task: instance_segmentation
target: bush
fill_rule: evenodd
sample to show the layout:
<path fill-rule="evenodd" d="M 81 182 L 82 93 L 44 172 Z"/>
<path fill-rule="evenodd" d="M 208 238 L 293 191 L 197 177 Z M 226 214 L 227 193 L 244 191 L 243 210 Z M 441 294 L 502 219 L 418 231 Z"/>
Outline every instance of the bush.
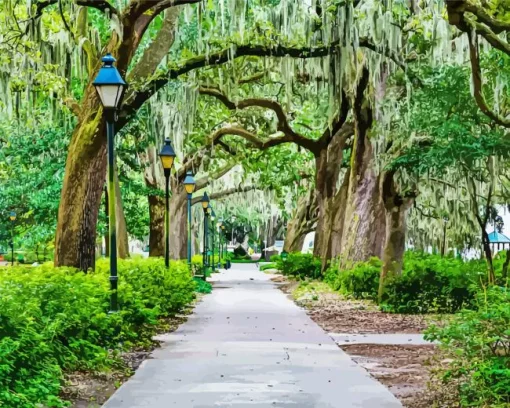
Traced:
<path fill-rule="evenodd" d="M 251 258 L 248 254 L 246 250 L 241 246 L 243 245 L 238 245 L 238 246 L 234 248 L 233 254 L 235 259 L 248 259 L 246 258 L 247 256 L 250 260 Z"/>
<path fill-rule="evenodd" d="M 405 255 L 403 272 L 401 276 L 390 278 L 386 284 L 382 299 L 382 306 L 385 311 L 406 313 L 428 313 L 432 312 L 445 313 L 453 313 L 464 307 L 469 307 L 472 303 L 481 281 L 486 280 L 486 264 L 482 261 L 463 262 L 462 260 L 451 258 L 443 258 L 438 255 L 434 255 L 409 251 Z"/>
<path fill-rule="evenodd" d="M 137 260 L 119 261 L 119 313 L 109 314 L 109 297 L 108 260 L 99 260 L 96 272 L 85 274 L 71 268 L 55 268 L 48 264 L 33 268 L 14 267 L 4 269 L 0 275 L 0 400 L 6 406 L 16 408 L 37 406 L 58 407 L 65 406 L 59 397 L 63 371 L 80 370 L 100 370 L 110 367 L 116 360 L 116 349 L 150 345 L 159 317 L 171 315 L 180 311 L 193 300 L 195 285 L 184 262 L 173 262 L 169 270 L 160 259 Z"/>
<path fill-rule="evenodd" d="M 358 299 L 377 299 L 377 295 L 379 283 L 380 271 L 383 263 L 375 257 L 366 262 L 355 263 L 351 269 L 340 270 L 338 265 L 331 265 L 326 272 L 324 279 L 334 290 L 339 291 L 344 294 L 351 295 Z"/>
<path fill-rule="evenodd" d="M 283 260 L 280 255 L 278 258 L 274 257 L 271 257 L 272 261 L 276 263 L 277 268 L 282 274 L 302 278 L 300 279 L 306 278 L 321 279 L 321 262 L 319 258 L 317 258 L 310 254 L 294 253 L 289 253 L 286 260 Z M 273 261 L 274 258 L 277 261 Z"/>
<path fill-rule="evenodd" d="M 277 265 L 274 263 L 269 263 L 267 264 L 261 265 L 259 268 L 260 271 L 263 271 L 271 269 L 277 269 Z"/>
<path fill-rule="evenodd" d="M 493 287 L 487 291 L 478 293 L 474 302 L 475 310 L 464 309 L 454 317 L 452 321 L 444 328 L 432 326 L 426 331 L 426 339 L 433 341 L 439 341 L 442 350 L 451 362 L 446 368 L 436 373 L 446 383 L 451 383 L 457 387 L 461 407 L 509 407 L 510 401 L 510 292 L 507 288 Z"/>

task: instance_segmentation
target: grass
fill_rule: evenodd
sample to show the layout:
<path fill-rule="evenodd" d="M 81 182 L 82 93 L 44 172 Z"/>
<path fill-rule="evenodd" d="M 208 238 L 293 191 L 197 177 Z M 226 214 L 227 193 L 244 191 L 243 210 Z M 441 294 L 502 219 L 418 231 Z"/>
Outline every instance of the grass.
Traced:
<path fill-rule="evenodd" d="M 318 281 L 301 281 L 298 286 L 293 292 L 292 295 L 294 299 L 298 299 L 307 296 L 311 296 L 312 300 L 318 300 L 321 294 L 335 293 L 328 284 Z"/>

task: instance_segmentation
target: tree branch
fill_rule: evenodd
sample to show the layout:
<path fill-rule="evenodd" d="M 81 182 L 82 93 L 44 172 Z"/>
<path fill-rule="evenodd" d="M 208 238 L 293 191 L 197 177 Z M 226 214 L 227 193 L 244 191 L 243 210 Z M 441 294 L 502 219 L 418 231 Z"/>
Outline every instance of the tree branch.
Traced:
<path fill-rule="evenodd" d="M 216 98 L 226 106 L 229 110 L 245 109 L 251 107 L 259 107 L 272 110 L 276 115 L 278 120 L 277 129 L 285 135 L 281 140 L 286 139 L 280 143 L 290 142 L 294 143 L 310 151 L 315 154 L 318 150 L 318 145 L 317 141 L 309 139 L 295 132 L 290 125 L 287 117 L 281 105 L 277 102 L 272 100 L 260 98 L 251 98 L 235 102 L 231 101 L 228 97 L 219 90 L 215 88 L 211 88 L 199 87 L 199 94 L 212 96 Z M 265 149 L 264 142 L 259 139 L 254 135 L 248 132 L 243 129 L 243 136 L 259 149 Z"/>
<path fill-rule="evenodd" d="M 216 180 L 222 177 L 226 174 L 233 168 L 237 165 L 237 163 L 233 163 L 231 162 L 226 164 L 215 172 L 214 174 L 203 177 L 197 180 L 196 181 L 196 191 L 200 190 L 204 188 L 209 184 L 210 180 Z"/>
<path fill-rule="evenodd" d="M 240 186 L 228 189 L 218 192 L 210 194 L 209 197 L 212 200 L 219 200 L 228 196 L 238 193 L 242 193 L 250 191 L 259 189 L 258 186 L 253 185 L 249 185 L 247 186 Z M 200 202 L 201 202 L 202 197 L 195 197 L 192 201 L 192 205 L 194 205 Z"/>
<path fill-rule="evenodd" d="M 510 128 L 510 119 L 505 118 L 493 111 L 489 108 L 483 94 L 483 83 L 479 55 L 478 33 L 471 31 L 468 32 L 472 76 L 473 92 L 475 100 L 481 111 L 495 122 L 504 127 Z"/>
<path fill-rule="evenodd" d="M 335 52 L 338 48 L 339 42 L 335 42 L 327 46 L 298 48 L 279 45 L 269 47 L 261 45 L 245 45 L 235 46 L 207 55 L 203 55 L 192 58 L 179 65 L 170 69 L 163 75 L 150 81 L 144 88 L 137 91 L 123 106 L 123 116 L 133 114 L 148 99 L 171 80 L 176 78 L 193 70 L 208 66 L 212 66 L 224 64 L 236 58 L 244 56 L 275 57 L 279 58 L 287 56 L 304 59 L 323 57 Z"/>
<path fill-rule="evenodd" d="M 77 5 L 87 7 L 94 8 L 104 13 L 108 13 L 107 12 L 111 15 L 118 15 L 118 10 L 107 1 L 103 0 L 76 0 L 75 2 Z"/>

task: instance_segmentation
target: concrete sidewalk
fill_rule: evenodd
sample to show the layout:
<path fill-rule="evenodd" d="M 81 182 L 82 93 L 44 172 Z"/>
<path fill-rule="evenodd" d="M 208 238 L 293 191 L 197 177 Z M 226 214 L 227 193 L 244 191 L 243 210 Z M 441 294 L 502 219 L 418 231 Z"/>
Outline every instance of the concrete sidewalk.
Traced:
<path fill-rule="evenodd" d="M 339 407 L 393 408 L 401 407 L 400 402 L 382 385 L 370 377 L 366 371 L 354 363 L 334 342 L 329 336 L 269 280 L 269 276 L 256 270 L 255 265 L 233 265 L 233 269 L 214 276 L 214 290 L 196 308 L 191 318 L 175 332 L 164 337 L 164 346 L 152 353 L 152 358 L 145 361 L 133 377 L 117 391 L 103 407 L 110 408 L 203 408 L 208 407 L 268 408 L 281 407 L 314 408 Z"/>

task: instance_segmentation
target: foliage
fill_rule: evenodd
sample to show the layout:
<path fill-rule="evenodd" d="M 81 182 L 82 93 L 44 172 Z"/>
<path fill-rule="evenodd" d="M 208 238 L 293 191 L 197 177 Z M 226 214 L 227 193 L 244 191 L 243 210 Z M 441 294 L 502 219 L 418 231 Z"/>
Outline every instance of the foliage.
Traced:
<path fill-rule="evenodd" d="M 360 262 L 355 264 L 349 269 L 339 269 L 338 265 L 332 264 L 327 270 L 324 277 L 324 281 L 330 285 L 334 290 L 339 291 L 344 294 L 348 294 L 358 299 L 377 299 L 377 294 L 379 283 L 379 277 L 382 264 L 380 260 L 374 257 L 367 262 Z"/>
<path fill-rule="evenodd" d="M 136 259 L 119 262 L 119 296 L 120 312 L 108 314 L 109 304 L 108 260 L 99 261 L 96 272 L 85 274 L 70 268 L 55 268 L 48 264 L 33 268 L 3 268 L 0 278 L 0 399 L 5 405 L 13 408 L 32 407 L 38 404 L 50 407 L 63 406 L 63 402 L 58 398 L 63 371 L 80 370 L 98 370 L 107 368 L 114 364 L 119 350 L 151 344 L 159 317 L 171 315 L 180 311 L 194 299 L 195 284 L 185 263 L 175 261 L 168 270 L 161 259 Z"/>
<path fill-rule="evenodd" d="M 381 308 L 386 311 L 396 313 L 454 313 L 462 308 L 471 306 L 477 290 L 486 279 L 486 264 L 482 261 L 473 261 L 465 262 L 461 260 L 437 255 L 411 251 L 407 251 L 404 257 L 403 271 L 401 275 L 388 278 L 382 298 Z M 344 294 L 359 298 L 377 300 L 380 272 L 383 263 L 377 258 L 373 258 L 369 261 L 356 263 L 349 268 L 340 268 L 335 265 L 329 267 L 324 277 L 324 281 L 334 289 Z"/>
<path fill-rule="evenodd" d="M 493 287 L 485 291 L 478 292 L 475 302 L 476 310 L 465 309 L 458 313 L 446 327 L 431 326 L 426 333 L 426 339 L 433 341 L 439 341 L 442 350 L 450 363 L 436 374 L 440 376 L 445 383 L 452 383 L 457 386 L 460 398 L 460 407 L 508 407 L 510 402 L 510 292 L 507 288 Z"/>
<path fill-rule="evenodd" d="M 290 253 L 284 261 L 281 257 L 271 257 L 272 262 L 275 262 L 279 271 L 285 275 L 301 278 L 301 279 L 308 278 L 318 279 L 321 278 L 321 262 L 319 258 L 315 257 L 311 254 L 294 253 Z"/>
<path fill-rule="evenodd" d="M 212 289 L 212 284 L 202 279 L 196 278 L 194 278 L 195 284 L 196 284 L 196 288 L 195 291 L 199 293 L 203 293 L 206 294 L 211 293 Z"/>
<path fill-rule="evenodd" d="M 260 265 L 259 270 L 262 271 L 268 270 L 271 269 L 277 269 L 277 267 L 276 263 L 270 262 L 272 263 L 263 264 L 265 265 Z"/>
<path fill-rule="evenodd" d="M 409 251 L 405 255 L 403 272 L 401 276 L 390 278 L 385 287 L 385 291 L 382 298 L 382 308 L 388 311 L 410 313 L 428 313 L 432 312 L 447 313 L 453 313 L 464 307 L 469 307 L 473 302 L 477 288 L 486 277 L 486 264 L 482 261 L 476 261 L 464 262 L 458 259 L 448 258 L 443 258 L 438 255 L 434 255 Z"/>

